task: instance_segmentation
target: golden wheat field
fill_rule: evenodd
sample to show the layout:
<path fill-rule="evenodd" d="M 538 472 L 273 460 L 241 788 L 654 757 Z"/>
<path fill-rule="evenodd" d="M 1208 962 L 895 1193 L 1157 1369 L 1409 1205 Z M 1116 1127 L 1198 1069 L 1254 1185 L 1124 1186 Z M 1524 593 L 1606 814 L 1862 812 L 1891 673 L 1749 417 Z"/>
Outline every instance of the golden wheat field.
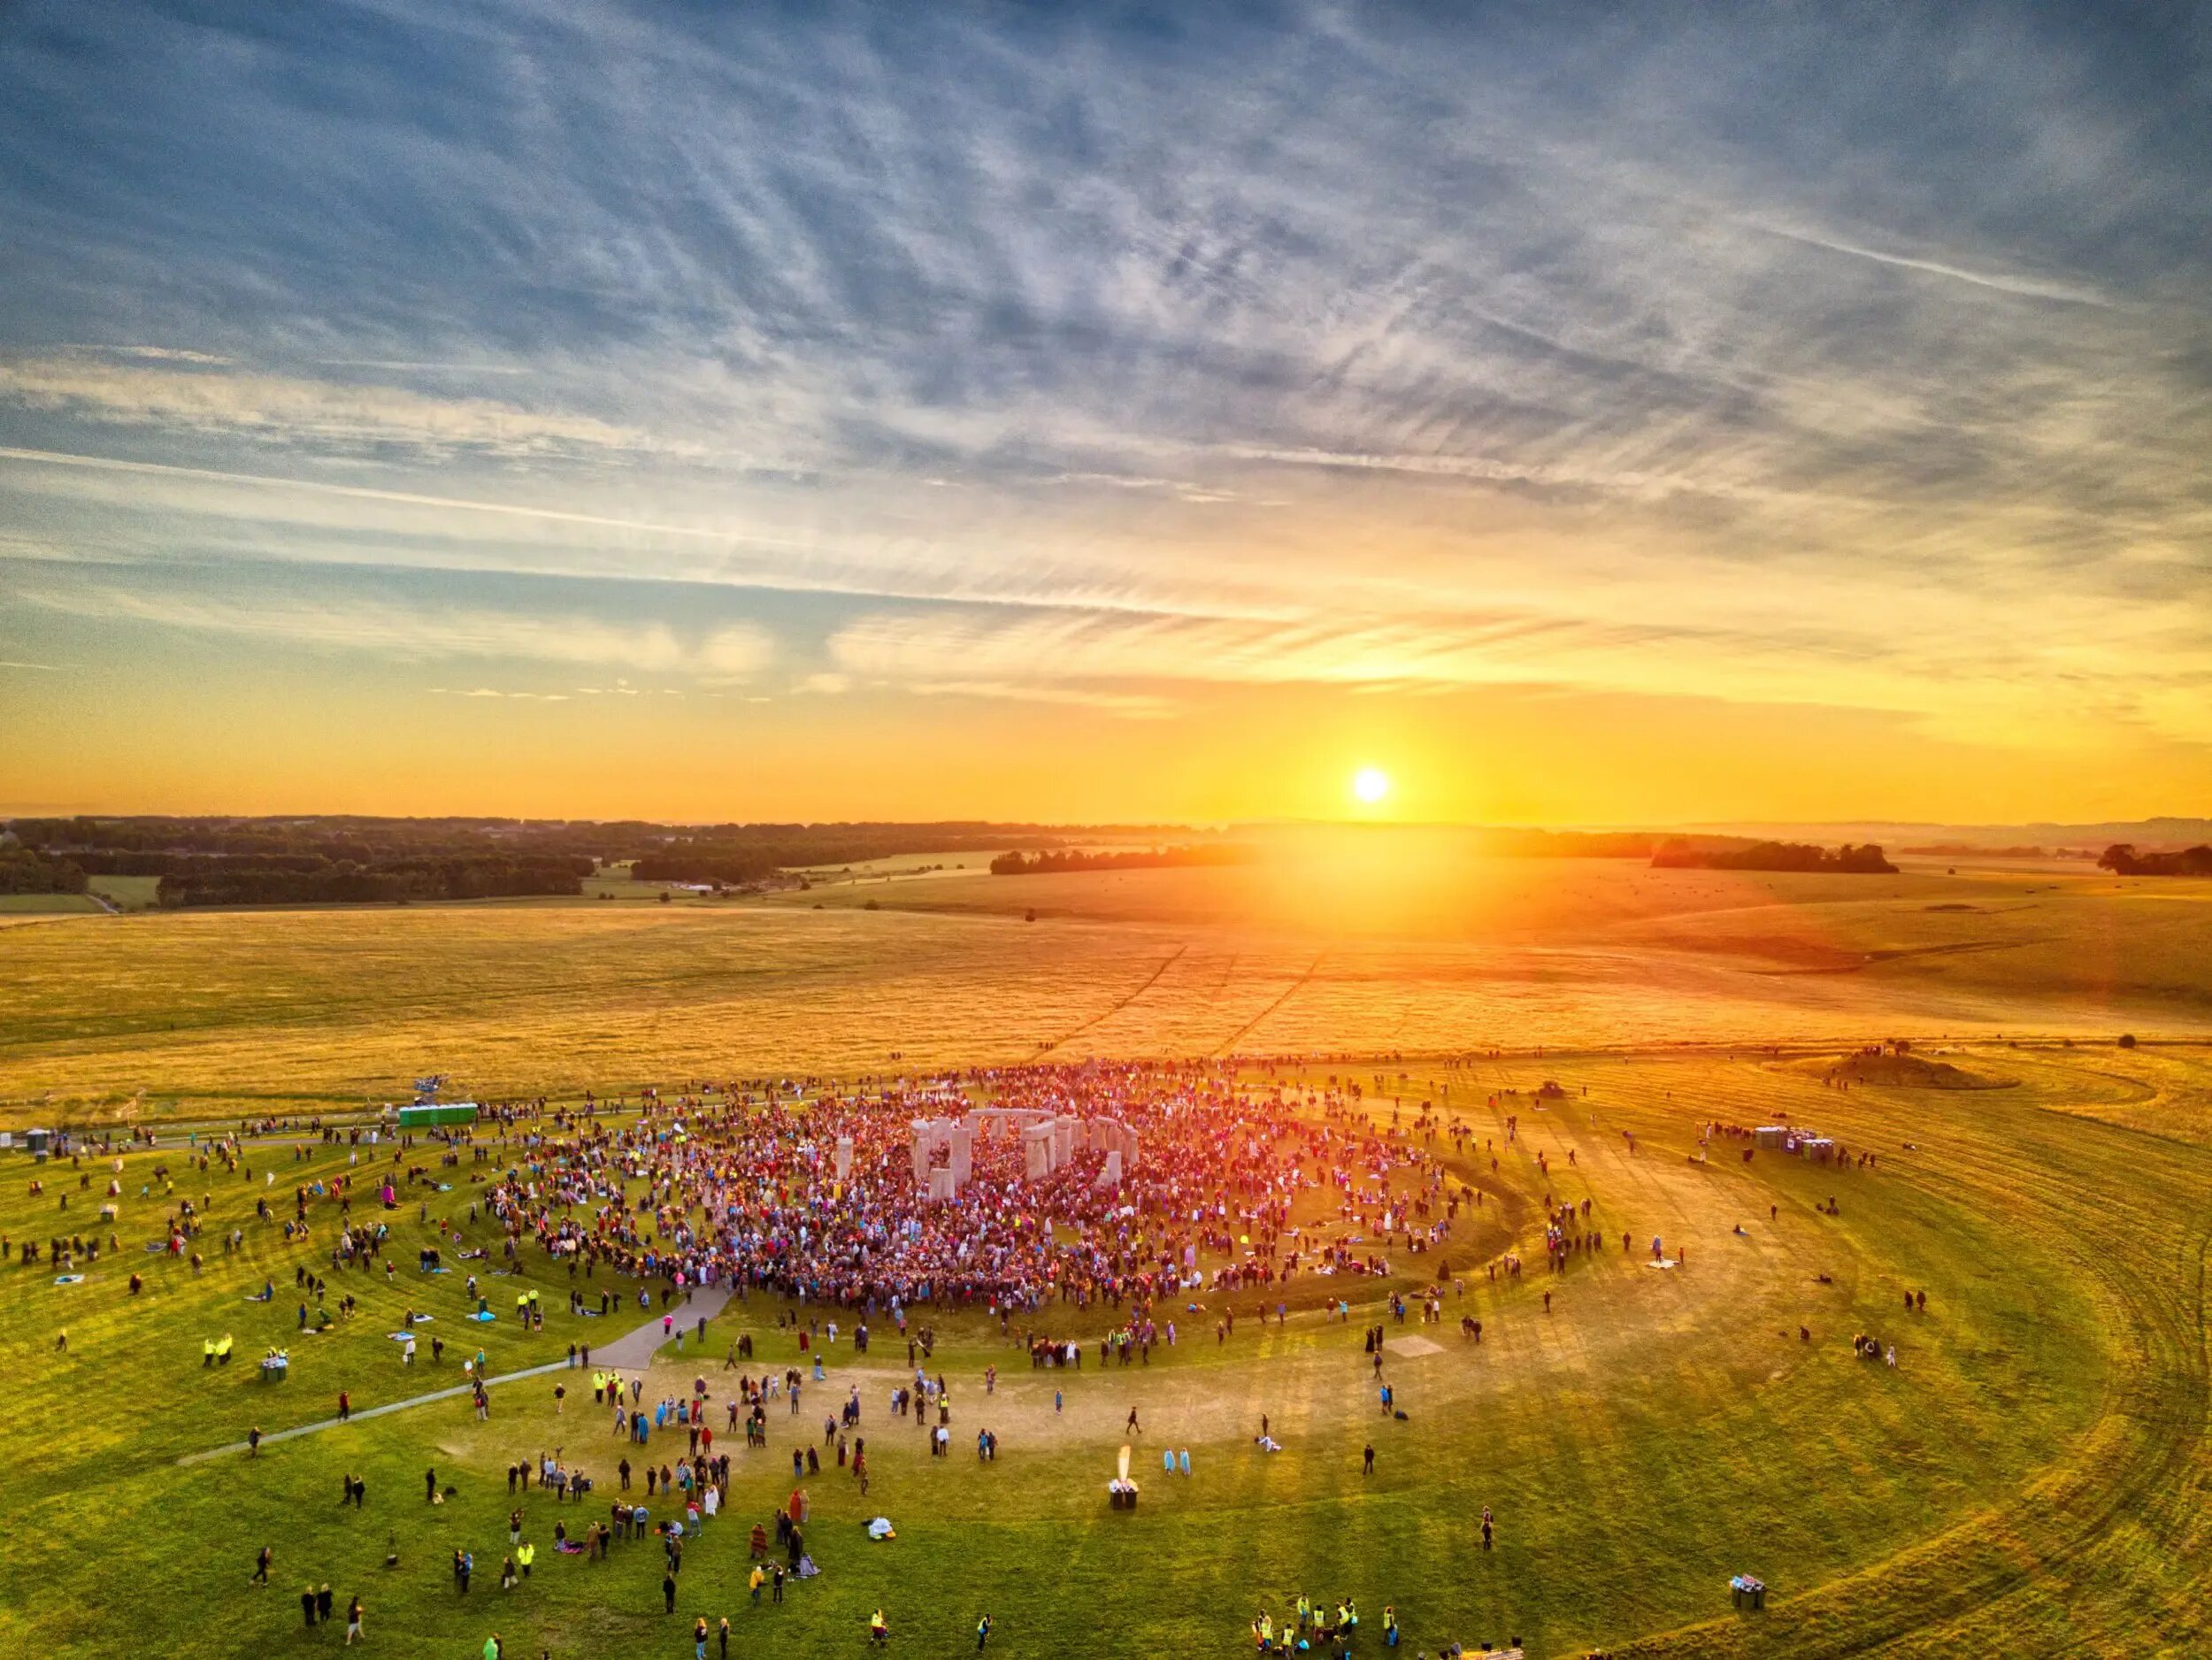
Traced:
<path fill-rule="evenodd" d="M 1214 870 L 1157 870 L 1001 879 L 957 872 L 847 882 L 745 903 L 557 903 L 18 918 L 0 932 L 0 1107 L 12 1118 L 383 1101 L 432 1070 L 482 1095 L 569 1094 L 696 1076 L 1122 1056 L 1824 1044 L 1878 1038 L 2193 1038 L 2212 1034 L 2212 883 L 2121 880 L 2078 867 L 1919 868 L 1886 878 L 1654 871 L 1625 861 L 1383 861 L 1348 857 Z"/>

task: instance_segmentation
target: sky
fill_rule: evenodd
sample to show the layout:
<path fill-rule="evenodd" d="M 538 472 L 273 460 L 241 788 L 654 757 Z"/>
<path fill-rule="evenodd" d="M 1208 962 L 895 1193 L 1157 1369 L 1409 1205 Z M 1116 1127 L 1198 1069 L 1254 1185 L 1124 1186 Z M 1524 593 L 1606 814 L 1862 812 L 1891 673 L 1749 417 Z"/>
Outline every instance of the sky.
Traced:
<path fill-rule="evenodd" d="M 1952 4 L 995 7 L 433 3 L 177 6 L 24 2 L 0 8 L 0 798 L 14 811 L 484 812 L 559 817 L 1227 820 L 1302 816 L 1592 825 L 1877 818 L 1987 823 L 2206 811 L 2212 796 L 2212 9 Z M 1392 781 L 1373 808 L 1350 790 L 1363 766 Z"/>

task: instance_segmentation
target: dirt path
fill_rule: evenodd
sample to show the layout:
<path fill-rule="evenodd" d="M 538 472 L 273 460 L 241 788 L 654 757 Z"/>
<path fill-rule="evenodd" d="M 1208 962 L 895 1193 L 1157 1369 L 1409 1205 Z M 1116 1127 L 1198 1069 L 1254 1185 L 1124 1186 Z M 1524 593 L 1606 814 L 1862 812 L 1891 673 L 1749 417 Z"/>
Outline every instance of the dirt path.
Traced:
<path fill-rule="evenodd" d="M 728 1297 L 727 1290 L 700 1288 L 670 1312 L 678 1316 L 675 1327 L 664 1337 L 661 1316 L 657 1316 L 623 1337 L 591 1351 L 591 1367 L 636 1372 L 648 1368 L 657 1350 L 673 1339 L 674 1329 L 695 1326 L 701 1318 L 710 1319 L 720 1313 Z M 353 1410 L 348 1419 L 334 1418 L 265 1434 L 260 1441 L 264 1447 L 332 1429 L 345 1423 L 365 1420 L 468 1394 L 472 1385 L 463 1383 L 409 1398 Z M 565 1358 L 486 1379 L 487 1389 L 570 1368 Z M 250 1450 L 247 1441 L 238 1441 L 208 1450 L 185 1455 L 177 1461 L 181 1466 Z"/>

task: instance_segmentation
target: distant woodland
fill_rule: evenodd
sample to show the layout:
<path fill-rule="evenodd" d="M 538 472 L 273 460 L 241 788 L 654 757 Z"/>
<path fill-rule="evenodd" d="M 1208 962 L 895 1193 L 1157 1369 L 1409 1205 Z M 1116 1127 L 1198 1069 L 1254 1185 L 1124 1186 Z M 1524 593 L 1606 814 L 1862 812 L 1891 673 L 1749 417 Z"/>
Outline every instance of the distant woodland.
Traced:
<path fill-rule="evenodd" d="M 1049 849 L 1067 839 L 1059 827 L 990 822 L 672 825 L 656 823 L 349 817 L 199 818 L 151 817 L 16 818 L 0 838 L 0 892 L 82 892 L 89 875 L 157 876 L 157 902 L 164 906 L 396 902 L 581 894 L 583 880 L 605 865 L 628 862 L 639 880 L 745 885 L 794 868 L 842 865 L 912 853 L 991 849 L 1015 841 Z M 1109 834 L 1137 834 L 1161 826 L 1110 826 Z"/>
<path fill-rule="evenodd" d="M 1689 868 L 1759 872 L 1893 874 L 1898 868 L 1886 857 L 1882 848 L 1873 844 L 1854 846 L 1847 843 L 1832 852 L 1811 844 L 1760 842 L 1743 846 L 1723 848 L 1699 847 L 1682 841 L 1668 841 L 1654 850 L 1652 864 L 1655 868 Z"/>
<path fill-rule="evenodd" d="M 2098 860 L 2098 866 L 2125 876 L 2212 876 L 2212 845 L 2200 845 L 2178 850 L 2139 854 L 2131 844 L 2116 844 L 2107 849 Z"/>

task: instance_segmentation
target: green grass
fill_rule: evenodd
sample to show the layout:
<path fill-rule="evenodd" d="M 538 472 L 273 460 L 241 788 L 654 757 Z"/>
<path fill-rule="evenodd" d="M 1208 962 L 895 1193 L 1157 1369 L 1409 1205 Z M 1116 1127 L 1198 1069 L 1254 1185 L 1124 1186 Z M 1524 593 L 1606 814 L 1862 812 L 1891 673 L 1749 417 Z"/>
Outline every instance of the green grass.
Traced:
<path fill-rule="evenodd" d="M 1509 1245 L 1540 1262 L 1535 1216 L 1547 1192 L 1593 1198 L 1595 1228 L 1688 1245 L 1688 1268 L 1661 1274 L 1619 1253 L 1511 1284 L 1472 1272 L 1432 1356 L 1390 1362 L 1409 1421 L 1378 1418 L 1356 1333 L 1310 1312 L 1216 1348 L 1210 1322 L 1148 1368 L 1038 1378 L 972 1317 L 941 1316 L 956 1456 L 938 1463 L 881 1421 L 898 1349 L 863 1388 L 877 1480 L 865 1502 L 833 1470 L 812 1480 L 819 1579 L 773 1610 L 744 1605 L 742 1530 L 788 1490 L 789 1422 L 739 1466 L 733 1511 L 687 1556 L 680 1619 L 662 1617 L 654 1548 L 632 1542 L 603 1565 L 553 1555 L 549 1505 L 526 1502 L 540 1561 L 527 1588 L 500 1596 L 508 1463 L 557 1446 L 604 1478 L 614 1454 L 577 1395 L 557 1418 L 548 1377 L 496 1390 L 489 1425 L 451 1401 L 204 1464 L 179 1457 L 328 1414 L 342 1386 L 365 1408 L 433 1385 L 384 1335 L 411 1304 L 458 1340 L 458 1280 L 330 1278 L 367 1309 L 335 1335 L 293 1338 L 293 1273 L 327 1245 L 288 1245 L 250 1206 L 342 1161 L 257 1150 L 253 1180 L 204 1178 L 171 1149 L 127 1157 L 119 1241 L 75 1287 L 12 1261 L 0 1272 L 0 1359 L 14 1428 L 0 1497 L 0 1654 L 296 1654 L 338 1642 L 297 1628 L 301 1579 L 365 1597 L 375 1654 L 472 1654 L 495 1626 L 511 1655 L 686 1655 L 692 1614 L 730 1615 L 739 1653 L 855 1651 L 879 1601 L 906 1655 L 972 1653 L 974 1614 L 997 1616 L 996 1654 L 1242 1654 L 1251 1611 L 1306 1592 L 1400 1609 L 1412 1653 L 1523 1635 L 1533 1655 L 1803 1656 L 2212 1653 L 2212 1472 L 2203 1300 L 2212 1171 L 2205 884 L 2104 884 L 2043 872 L 1822 880 L 1533 868 L 1528 861 L 1444 890 L 1418 929 L 1260 913 L 1248 872 L 872 881 L 764 903 L 618 903 L 12 918 L 0 931 L 0 1123 L 224 1120 L 380 1102 L 430 1069 L 482 1095 L 622 1091 L 650 1080 L 1295 1047 L 1390 1056 L 1315 1068 L 1368 1079 L 1377 1112 L 1443 1103 L 1493 1141 L 1517 1111 L 1523 1140 L 1470 1170 L 1502 1199 L 1452 1250 L 1469 1267 Z M 1879 1170 L 1829 1172 L 1770 1155 L 1689 1162 L 1702 1120 L 1756 1124 L 1786 1113 L 1881 1153 Z M 0 1154 L 0 1230 L 14 1241 L 92 1226 L 108 1172 L 33 1168 Z M 1821 1058 L 1897 1034 L 2001 1088 L 1824 1087 Z M 175 1197 L 139 1193 L 159 1161 L 246 1249 L 191 1271 L 142 1254 Z M 548 1281 L 549 1331 L 483 1328 L 495 1370 L 530 1365 L 628 1326 L 565 1315 L 565 1273 Z M 1134 1403 L 1143 1509 L 1110 1514 L 1101 1490 Z M 1763 1617 L 1732 1612 L 1724 1580 L 1746 1570 L 1775 1587 Z M 291 1342 L 292 1381 L 264 1387 L 246 1363 L 269 1341 Z M 477 1550 L 478 1587 L 463 1604 L 445 1571 L 457 1541 Z M 394 1220 L 403 1269 L 426 1233 L 413 1194 Z M 1852 1358 L 1861 1329 L 1898 1343 L 1897 1371 Z M 761 1370 L 796 1358 L 757 1303 Z M 429 1207 L 466 1226 L 470 1166 Z M 242 1362 L 203 1370 L 200 1340 L 227 1329 Z M 246 1589 L 253 1549 L 278 1548 L 275 1589 Z M 1192 1450 L 1191 1479 L 1158 1474 L 1164 1440 Z M 430 1462 L 459 1489 L 449 1507 L 421 1502 Z M 337 1506 L 344 1471 L 368 1475 L 366 1512 Z M 680 1393 L 697 1369 L 669 1356 L 651 1392 Z M 977 1426 L 1001 1431 L 999 1464 L 974 1463 Z M 880 1511 L 901 1537 L 870 1546 L 860 1524 Z M 1473 1524 L 1488 1503 L 1502 1533 L 1485 1556 Z M 1289 1449 L 1251 1449 L 1262 1411 Z M 1565 1083 L 1562 1103 L 1491 1095 Z M 1462 1310 L 1486 1323 L 1479 1350 L 1458 1338 Z M 1906 1287 L 1929 1292 L 1927 1317 L 1901 1315 Z"/>
<path fill-rule="evenodd" d="M 319 1260 L 248 1214 L 270 1168 L 280 1193 L 343 1159 L 256 1152 L 253 1180 L 193 1175 L 179 1191 L 213 1194 L 209 1234 L 247 1225 L 246 1251 L 191 1272 L 136 1251 L 166 1207 L 137 1193 L 160 1154 L 128 1157 L 120 1251 L 75 1287 L 16 1266 L 0 1276 L 0 1359 L 20 1426 L 0 1498 L 0 1571 L 35 1593 L 0 1603 L 0 1648 L 65 1656 L 107 1652 L 122 1607 L 135 1641 L 173 1655 L 306 1652 L 295 1596 L 303 1577 L 367 1600 L 376 1653 L 462 1653 L 496 1627 L 513 1653 L 677 1654 L 695 1612 L 730 1616 L 746 1651 L 836 1652 L 882 1602 L 907 1654 L 960 1653 L 975 1612 L 992 1610 L 1006 1654 L 1063 1654 L 1108 1630 L 1133 1653 L 1237 1654 L 1252 1609 L 1307 1592 L 1399 1607 L 1411 1646 L 1526 1636 L 1532 1654 L 1831 1655 L 1851 1653 L 2199 1652 L 2212 1635 L 2205 1599 L 2206 1383 L 2201 1298 L 2212 1151 L 2050 1111 L 2099 1078 L 2045 1057 L 2014 1092 L 1836 1092 L 1764 1059 L 1619 1057 L 1392 1077 L 1386 1095 L 1452 1102 L 1488 1138 L 1517 1110 L 1525 1134 L 1482 1178 L 1513 1203 L 1524 1256 L 1544 1191 L 1594 1198 L 1596 1225 L 1640 1248 L 1498 1287 L 1464 1264 L 1483 1344 L 1430 1327 L 1443 1353 L 1390 1363 L 1409 1423 L 1378 1419 L 1356 1333 L 1312 1313 L 1214 1345 L 1209 1309 L 1151 1368 L 1035 1375 L 979 1320 L 950 1316 L 934 1367 L 954 1383 L 956 1457 L 932 1462 L 881 1409 L 903 1350 L 882 1349 L 863 1387 L 876 1479 L 866 1502 L 833 1469 L 810 1481 L 822 1578 L 758 1612 L 744 1604 L 742 1530 L 788 1489 L 792 1424 L 779 1413 L 768 1453 L 740 1454 L 733 1511 L 687 1555 L 679 1623 L 660 1616 L 657 1550 L 634 1542 L 605 1565 L 552 1555 L 553 1508 L 534 1494 L 526 1506 L 541 1554 L 526 1588 L 499 1595 L 507 1463 L 555 1446 L 604 1477 L 615 1460 L 585 1388 L 556 1417 L 548 1377 L 496 1390 L 489 1425 L 453 1401 L 183 1468 L 180 1456 L 326 1414 L 342 1386 L 361 1408 L 441 1382 L 425 1364 L 407 1376 L 385 1333 L 413 1305 L 457 1342 L 458 1280 L 331 1275 L 368 1309 L 334 1336 L 295 1338 L 293 1268 Z M 1826 1172 L 1770 1155 L 1689 1164 L 1699 1118 L 1755 1121 L 1781 1111 L 1882 1151 L 1879 1172 Z M 531 1263 L 552 1310 L 542 1339 L 495 1324 L 484 1340 L 496 1370 L 551 1357 L 630 1325 L 565 1315 L 566 1278 Z M 18 1239 L 58 1226 L 58 1167 L 33 1202 L 19 1153 L 0 1202 L 0 1226 Z M 1138 1514 L 1108 1513 L 1102 1490 L 1130 1405 L 1141 1409 Z M 199 1339 L 227 1328 L 242 1356 L 288 1341 L 293 1380 L 263 1387 L 248 1364 L 204 1370 Z M 715 1357 L 741 1322 L 762 1336 L 761 1368 L 796 1361 L 764 1303 L 710 1334 Z M 1589 1099 L 1485 1106 L 1487 1092 L 1558 1074 Z M 1724 1581 L 1755 1571 L 1776 1589 L 1763 1618 L 1733 1615 Z M 1863 1328 L 1898 1343 L 1897 1371 L 1855 1360 L 1847 1338 Z M 463 1602 L 445 1571 L 455 1543 L 477 1550 L 478 1587 Z M 1674 1275 L 1640 1266 L 1651 1233 L 1690 1254 Z M 275 1589 L 245 1589 L 253 1549 L 278 1548 Z M 979 1467 L 965 1438 L 988 1424 L 1003 1438 L 998 1464 Z M 668 1356 L 648 1395 L 683 1390 L 698 1366 Z M 460 1489 L 449 1507 L 421 1502 L 426 1463 Z M 422 1236 L 412 1195 L 396 1219 L 401 1264 Z M 368 1475 L 366 1511 L 337 1507 L 343 1471 Z M 1472 1525 L 1484 1503 L 1500 1517 L 1501 1548 L 1485 1556 Z M 843 1352 L 798 1423 L 844 1394 Z M 1158 1474 L 1161 1444 L 1191 1449 L 1191 1479 Z M 869 1545 L 860 1524 L 879 1511 L 899 1524 L 897 1541 Z M 1288 1450 L 1267 1456 L 1249 1445 L 1263 1410 Z M 1927 1289 L 1931 1312 L 1907 1320 L 1895 1306 L 1905 1286 Z M 432 1213 L 465 1214 L 467 1165 Z M 273 1306 L 242 1302 L 266 1276 L 279 1285 Z M 68 1218 L 88 1222 L 105 1170 Z M 1379 1473 L 1360 1477 L 1359 1448 L 1373 1440 Z M 403 1567 L 379 1565 L 396 1533 Z"/>
<path fill-rule="evenodd" d="M 88 881 L 90 890 L 121 909 L 128 911 L 146 910 L 155 905 L 159 880 L 158 876 L 95 875 Z"/>
<path fill-rule="evenodd" d="M 35 916 L 99 912 L 100 908 L 96 902 L 86 895 L 73 894 L 0 894 L 0 915 Z"/>

